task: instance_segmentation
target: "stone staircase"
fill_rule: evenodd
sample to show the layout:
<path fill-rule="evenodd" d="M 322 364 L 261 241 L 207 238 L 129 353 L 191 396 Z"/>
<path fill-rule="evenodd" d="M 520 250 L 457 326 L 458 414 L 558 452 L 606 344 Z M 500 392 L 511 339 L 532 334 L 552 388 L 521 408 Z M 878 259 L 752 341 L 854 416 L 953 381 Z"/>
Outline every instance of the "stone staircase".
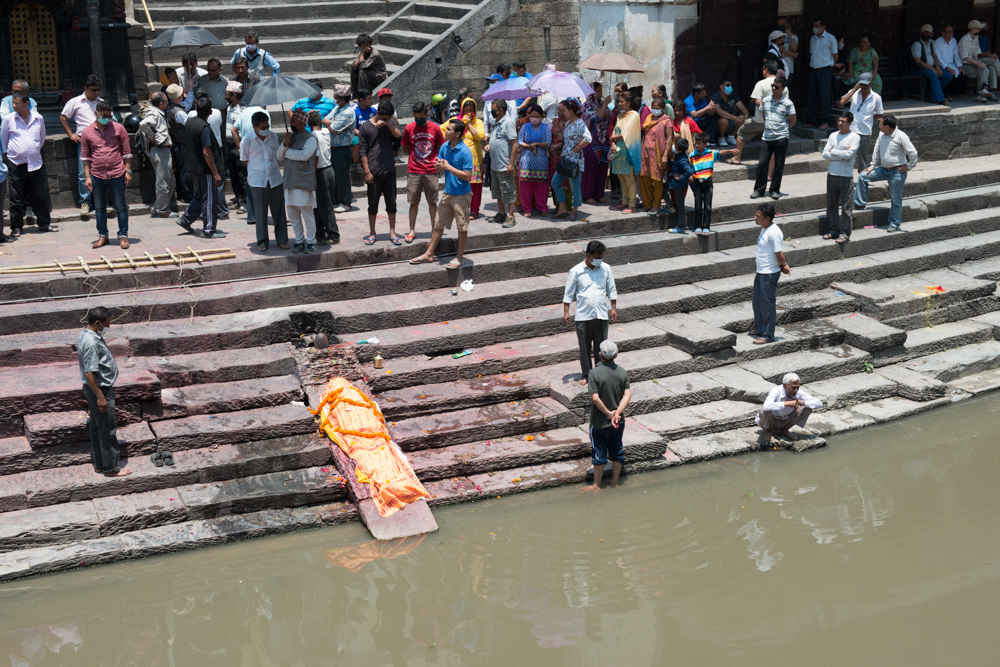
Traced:
<path fill-rule="evenodd" d="M 328 95 L 335 83 L 350 82 L 344 63 L 355 56 L 355 39 L 362 32 L 372 34 L 386 62 L 391 82 L 401 87 L 397 101 L 405 101 L 407 93 L 430 81 L 446 64 L 449 54 L 460 47 L 453 39 L 442 40 L 444 34 L 462 27 L 461 49 L 468 49 L 517 8 L 517 3 L 510 0 L 428 0 L 417 2 L 402 0 L 328 0 L 280 1 L 250 6 L 236 0 L 210 4 L 180 0 L 168 0 L 165 4 L 149 2 L 149 10 L 157 32 L 150 32 L 141 5 L 135 7 L 135 20 L 145 26 L 147 44 L 151 44 L 159 32 L 184 23 L 208 28 L 223 42 L 223 46 L 196 49 L 200 66 L 214 56 L 224 63 L 223 74 L 229 76 L 228 64 L 235 50 L 243 46 L 245 33 L 250 29 L 258 32 L 262 48 L 273 54 L 280 64 L 282 73 L 320 80 Z M 181 53 L 177 51 L 147 49 L 147 80 L 155 87 L 164 66 L 178 67 Z"/>
<path fill-rule="evenodd" d="M 590 471 L 587 393 L 580 387 L 575 334 L 561 322 L 565 272 L 580 261 L 587 238 L 603 238 L 619 289 L 619 321 L 609 329 L 634 388 L 626 429 L 626 472 L 634 473 L 762 447 L 752 421 L 768 389 L 791 370 L 825 403 L 796 448 L 821 446 L 822 436 L 905 416 L 1000 386 L 1000 298 L 995 294 L 1000 263 L 1000 168 L 988 158 L 959 159 L 928 166 L 908 184 L 903 234 L 886 234 L 885 186 L 872 187 L 872 205 L 856 214 L 854 235 L 845 248 L 821 239 L 824 177 L 814 154 L 802 153 L 785 181 L 779 223 L 793 271 L 778 284 L 778 342 L 765 346 L 751 345 L 751 292 L 757 227 L 747 218 L 757 205 L 748 198 L 753 167 L 721 167 L 717 173 L 716 220 L 711 239 L 663 232 L 669 221 L 644 215 L 473 236 L 464 276 L 476 280 L 473 292 L 448 293 L 456 278 L 437 265 L 412 267 L 394 262 L 422 251 L 420 245 L 309 259 L 357 268 L 294 274 L 293 257 L 255 264 L 256 280 L 232 284 L 177 284 L 177 274 L 149 271 L 145 283 L 160 289 L 123 299 L 90 295 L 88 285 L 68 277 L 0 285 L 5 300 L 57 294 L 70 298 L 6 304 L 0 315 L 0 514 L 0 580 L 357 519 L 328 446 L 305 406 L 316 404 L 322 384 L 332 374 L 354 374 L 382 406 L 391 431 L 438 506 L 583 480 Z M 119 436 L 134 474 L 118 480 L 96 475 L 91 470 L 74 342 L 88 307 L 118 301 L 108 341 L 119 362 Z M 158 448 L 174 451 L 175 466 L 156 468 L 148 457 Z M 236 276 L 230 265 L 205 268 L 204 282 Z M 341 344 L 324 350 L 311 347 L 312 336 L 322 330 Z M 127 288 L 130 276 L 108 276 L 103 290 Z M 744 199 L 718 194 L 731 185 L 746 191 Z M 371 365 L 377 351 L 387 360 L 382 370 Z"/>

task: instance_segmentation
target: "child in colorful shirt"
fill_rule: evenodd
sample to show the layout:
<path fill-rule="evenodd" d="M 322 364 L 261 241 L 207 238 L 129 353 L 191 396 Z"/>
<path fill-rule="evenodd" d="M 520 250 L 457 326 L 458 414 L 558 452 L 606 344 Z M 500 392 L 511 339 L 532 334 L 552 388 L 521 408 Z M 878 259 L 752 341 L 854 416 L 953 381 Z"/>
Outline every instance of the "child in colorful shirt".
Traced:
<path fill-rule="evenodd" d="M 712 209 L 714 162 L 727 154 L 735 154 L 737 149 L 723 150 L 707 150 L 709 139 L 708 133 L 699 133 L 694 136 L 695 150 L 688 156 L 694 173 L 689 179 L 694 199 L 695 234 L 708 236 L 710 232 Z"/>

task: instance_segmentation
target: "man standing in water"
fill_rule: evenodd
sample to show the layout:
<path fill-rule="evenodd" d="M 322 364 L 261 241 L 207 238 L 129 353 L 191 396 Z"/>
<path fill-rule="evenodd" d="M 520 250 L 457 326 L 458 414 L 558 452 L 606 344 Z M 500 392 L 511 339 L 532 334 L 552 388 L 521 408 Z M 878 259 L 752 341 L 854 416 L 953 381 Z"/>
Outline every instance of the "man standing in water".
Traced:
<path fill-rule="evenodd" d="M 589 372 L 587 381 L 592 403 L 590 422 L 590 437 L 592 446 L 593 484 L 588 490 L 600 491 L 605 466 L 610 458 L 612 462 L 612 474 L 611 487 L 616 487 L 624 460 L 623 449 L 624 418 L 623 414 L 631 399 L 631 390 L 626 370 L 615 363 L 619 347 L 612 341 L 604 339 L 599 348 L 601 363 Z"/>
<path fill-rule="evenodd" d="M 121 477 L 130 475 L 131 471 L 119 465 L 120 448 L 116 435 L 114 384 L 118 375 L 117 365 L 101 333 L 110 327 L 110 313 L 106 307 L 98 306 L 91 309 L 88 314 L 88 324 L 77 337 L 79 366 L 89 413 L 88 428 L 92 451 L 92 460 L 95 472 L 110 477 Z"/>
<path fill-rule="evenodd" d="M 774 387 L 769 393 L 754 422 L 764 430 L 764 443 L 769 444 L 774 443 L 774 431 L 779 436 L 793 441 L 799 439 L 789 432 L 792 426 L 804 427 L 812 411 L 822 407 L 822 402 L 802 390 L 799 376 L 794 373 L 787 373 L 783 378 L 782 384 Z"/>

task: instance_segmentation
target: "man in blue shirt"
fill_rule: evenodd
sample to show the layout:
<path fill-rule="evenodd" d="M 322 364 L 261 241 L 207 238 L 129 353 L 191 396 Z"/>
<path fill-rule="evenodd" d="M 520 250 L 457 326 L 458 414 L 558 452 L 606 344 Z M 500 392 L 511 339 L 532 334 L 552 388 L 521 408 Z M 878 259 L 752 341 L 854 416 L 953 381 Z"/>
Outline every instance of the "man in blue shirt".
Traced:
<path fill-rule="evenodd" d="M 435 164 L 437 171 L 445 173 L 445 189 L 438 208 L 431 239 L 424 254 L 411 260 L 411 264 L 431 263 L 437 259 L 434 252 L 443 235 L 445 229 L 451 229 L 453 220 L 457 221 L 458 233 L 458 244 L 456 256 L 445 268 L 457 269 L 461 267 L 467 241 L 471 199 L 471 187 L 469 183 L 472 176 L 473 162 L 471 151 L 461 140 L 466 128 L 465 122 L 454 120 L 447 124 L 445 131 L 446 142 L 439 151 Z"/>
<path fill-rule="evenodd" d="M 246 58 L 249 72 L 263 78 L 265 68 L 271 69 L 271 76 L 280 75 L 280 64 L 272 55 L 259 47 L 259 39 L 256 31 L 250 30 L 245 34 L 245 46 L 237 49 L 234 53 L 230 64 L 234 63 L 239 58 Z"/>
<path fill-rule="evenodd" d="M 313 96 L 300 99 L 296 102 L 288 113 L 289 119 L 291 119 L 294 112 L 300 110 L 306 114 L 314 110 L 318 111 L 321 118 L 326 118 L 337 104 L 333 100 L 325 96 L 322 91 L 322 81 L 318 79 L 310 79 L 309 83 L 315 85 L 321 89 L 319 93 Z M 306 129 L 311 133 L 312 130 L 307 123 Z"/>
<path fill-rule="evenodd" d="M 525 63 L 519 59 L 512 62 L 512 72 L 508 78 L 519 77 L 530 79 L 534 78 L 532 74 L 527 71 Z M 514 101 L 518 112 L 518 116 L 525 117 L 527 108 L 531 105 L 535 103 L 536 98 L 531 97 L 524 99 L 518 99 Z"/>
<path fill-rule="evenodd" d="M 688 116 L 694 119 L 701 131 L 710 134 L 710 141 L 714 141 L 714 132 L 717 122 L 715 102 L 707 100 L 708 93 L 704 83 L 695 83 L 692 87 L 692 93 L 684 100 Z"/>
<path fill-rule="evenodd" d="M 29 85 L 28 82 L 22 79 L 18 79 L 12 82 L 12 94 L 4 97 L 0 105 L 0 121 L 8 115 L 14 112 L 13 105 L 13 93 L 20 92 L 28 92 Z M 33 98 L 29 98 L 29 111 L 34 111 L 37 106 L 36 102 Z"/>

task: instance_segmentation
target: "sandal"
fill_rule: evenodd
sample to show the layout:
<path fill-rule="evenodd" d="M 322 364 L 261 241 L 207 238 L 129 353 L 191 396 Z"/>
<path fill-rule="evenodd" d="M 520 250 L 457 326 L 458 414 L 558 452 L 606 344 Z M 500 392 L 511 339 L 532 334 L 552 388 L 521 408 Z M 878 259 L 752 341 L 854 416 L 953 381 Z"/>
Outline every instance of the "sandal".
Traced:
<path fill-rule="evenodd" d="M 838 243 L 843 244 L 849 241 L 849 237 L 845 236 L 846 235 L 842 235 L 836 239 L 837 244 Z"/>
<path fill-rule="evenodd" d="M 630 214 L 634 213 L 633 209 L 627 207 L 622 209 L 621 208 L 621 213 L 624 214 Z"/>
<path fill-rule="evenodd" d="M 174 460 L 171 452 L 167 451 L 162 451 L 161 455 L 163 462 L 166 466 L 174 466 Z"/>
<path fill-rule="evenodd" d="M 822 236 L 822 239 L 827 240 L 833 239 L 833 236 L 829 234 L 826 234 Z"/>
<path fill-rule="evenodd" d="M 413 265 L 428 264 L 433 263 L 437 258 L 435 257 L 427 258 L 423 255 L 416 257 L 409 260 L 409 264 Z"/>
<path fill-rule="evenodd" d="M 266 252 L 268 248 L 268 243 L 264 242 L 261 242 L 257 244 L 257 248 L 258 252 Z"/>
<path fill-rule="evenodd" d="M 408 244 L 412 243 L 415 239 L 415 234 L 411 232 L 412 233 L 408 233 L 404 238 L 404 241 Z"/>
<path fill-rule="evenodd" d="M 291 247 L 290 246 L 287 241 L 282 243 L 278 243 L 277 246 L 280 249 L 287 250 Z"/>
<path fill-rule="evenodd" d="M 150 457 L 152 461 L 156 467 L 163 467 L 164 463 L 163 458 L 160 452 L 155 452 Z"/>
<path fill-rule="evenodd" d="M 769 341 L 762 337 L 758 338 L 756 338 L 752 343 L 756 345 L 767 344 Z"/>
<path fill-rule="evenodd" d="M 390 241 L 394 246 L 398 246 L 402 245 L 403 241 L 402 239 L 397 236 L 395 237 L 390 236 Z"/>
<path fill-rule="evenodd" d="M 454 259 L 446 265 L 446 268 L 451 269 L 457 269 L 461 267 L 462 263 L 456 259 Z"/>
<path fill-rule="evenodd" d="M 365 245 L 374 245 L 376 241 L 376 236 L 374 235 L 370 235 L 363 238 Z"/>

